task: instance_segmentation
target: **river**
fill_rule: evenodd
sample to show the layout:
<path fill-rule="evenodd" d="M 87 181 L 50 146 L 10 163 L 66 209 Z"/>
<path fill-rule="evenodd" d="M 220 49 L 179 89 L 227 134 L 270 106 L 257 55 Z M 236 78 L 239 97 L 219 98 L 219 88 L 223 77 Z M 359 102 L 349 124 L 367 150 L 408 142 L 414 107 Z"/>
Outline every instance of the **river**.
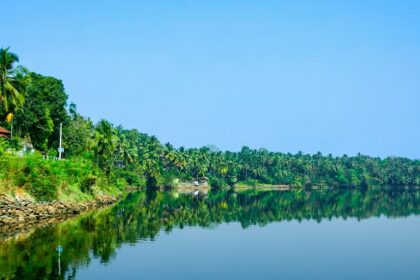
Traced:
<path fill-rule="evenodd" d="M 175 191 L 146 191 L 131 193 L 123 200 L 111 207 L 90 212 L 55 225 L 35 229 L 29 232 L 0 238 L 0 279 L 420 279 L 418 264 L 420 257 L 420 192 L 404 190 L 345 190 L 237 191 L 211 191 L 206 194 L 181 194 Z"/>

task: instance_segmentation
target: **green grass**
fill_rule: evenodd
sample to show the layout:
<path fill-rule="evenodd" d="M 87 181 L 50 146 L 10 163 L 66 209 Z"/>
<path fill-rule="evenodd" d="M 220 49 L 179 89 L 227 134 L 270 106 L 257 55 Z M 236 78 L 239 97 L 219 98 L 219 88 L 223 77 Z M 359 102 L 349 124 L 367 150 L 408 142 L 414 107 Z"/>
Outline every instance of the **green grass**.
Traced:
<path fill-rule="evenodd" d="M 54 160 L 44 160 L 41 155 L 37 153 L 23 157 L 18 157 L 4 152 L 0 157 L 0 193 L 13 194 L 18 189 L 22 190 L 34 198 L 38 201 L 50 201 L 54 200 L 73 201 L 83 201 L 90 200 L 98 196 L 107 194 L 114 195 L 121 193 L 118 187 L 113 183 L 89 160 L 78 158 L 58 161 Z"/>

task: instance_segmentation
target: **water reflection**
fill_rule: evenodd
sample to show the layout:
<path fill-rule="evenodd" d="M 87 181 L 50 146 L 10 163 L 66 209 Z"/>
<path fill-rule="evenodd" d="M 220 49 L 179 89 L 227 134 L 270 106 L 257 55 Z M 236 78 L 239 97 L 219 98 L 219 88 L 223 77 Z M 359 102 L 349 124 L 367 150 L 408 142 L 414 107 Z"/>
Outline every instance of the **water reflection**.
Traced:
<path fill-rule="evenodd" d="M 320 190 L 311 192 L 302 190 L 281 192 L 248 190 L 240 192 L 230 191 L 212 191 L 207 194 L 181 194 L 177 192 L 139 192 L 129 194 L 126 199 L 111 208 L 90 213 L 54 226 L 36 229 L 32 234 L 0 241 L 0 279 L 75 279 L 78 268 L 88 266 L 95 257 L 103 263 L 110 263 L 116 256 L 116 249 L 125 243 L 133 244 L 154 239 L 161 230 L 168 232 L 175 228 L 183 228 L 187 226 L 214 227 L 219 223 L 239 222 L 244 229 L 252 225 L 263 226 L 271 222 L 313 220 L 320 222 L 324 219 L 343 218 L 353 217 L 359 220 L 383 215 L 389 217 L 402 217 L 414 214 L 418 215 L 420 211 L 420 191 L 345 190 L 339 191 Z"/>

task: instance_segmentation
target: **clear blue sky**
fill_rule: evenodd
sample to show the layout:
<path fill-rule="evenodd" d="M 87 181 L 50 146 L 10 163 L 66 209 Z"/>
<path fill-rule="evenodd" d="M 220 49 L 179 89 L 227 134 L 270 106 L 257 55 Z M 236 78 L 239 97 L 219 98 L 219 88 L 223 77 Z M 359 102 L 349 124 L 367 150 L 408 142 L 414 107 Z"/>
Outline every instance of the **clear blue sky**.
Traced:
<path fill-rule="evenodd" d="M 393 155 L 420 159 L 420 1 L 167 1 L 56 1 L 2 1 L 0 23 L 2 27 L 0 46 L 8 46 L 20 56 L 22 63 L 33 71 L 63 79 L 70 100 L 76 103 L 80 112 L 96 121 L 103 117 L 114 123 L 155 135 L 163 142 L 170 142 L 177 146 L 194 147 L 211 144 L 223 149 L 238 150 L 242 145 L 284 152 L 329 153 L 336 155 L 361 153 L 381 157 Z"/>

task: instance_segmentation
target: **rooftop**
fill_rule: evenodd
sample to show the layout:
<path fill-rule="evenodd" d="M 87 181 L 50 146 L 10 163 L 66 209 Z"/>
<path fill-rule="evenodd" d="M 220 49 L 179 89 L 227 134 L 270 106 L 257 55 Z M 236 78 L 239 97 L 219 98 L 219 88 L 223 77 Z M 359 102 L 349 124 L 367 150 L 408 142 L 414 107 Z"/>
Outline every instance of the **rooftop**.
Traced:
<path fill-rule="evenodd" d="M 11 132 L 8 130 L 0 126 L 0 137 L 6 137 L 10 136 Z"/>

